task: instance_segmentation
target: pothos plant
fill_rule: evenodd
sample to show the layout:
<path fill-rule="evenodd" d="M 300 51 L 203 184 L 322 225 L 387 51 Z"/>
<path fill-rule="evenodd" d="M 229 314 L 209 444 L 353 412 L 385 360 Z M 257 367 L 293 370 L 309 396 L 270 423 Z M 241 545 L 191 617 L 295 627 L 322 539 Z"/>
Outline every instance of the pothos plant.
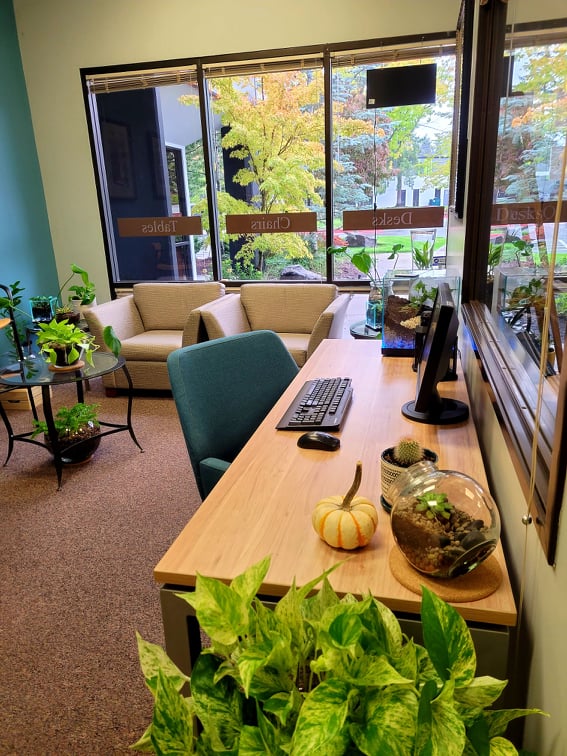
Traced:
<path fill-rule="evenodd" d="M 270 566 L 267 557 L 228 584 L 198 575 L 194 592 L 178 595 L 195 609 L 200 626 L 212 642 L 199 656 L 190 678 L 180 672 L 161 648 L 138 637 L 139 656 L 146 683 L 155 698 L 152 724 L 133 748 L 163 754 L 289 754 L 293 756 L 359 754 L 371 756 L 420 754 L 469 755 L 518 753 L 504 734 L 509 721 L 540 710 L 532 709 L 491 710 L 507 682 L 490 677 L 476 677 L 475 650 L 468 627 L 457 611 L 424 587 L 422 595 L 423 647 L 404 635 L 394 614 L 370 594 L 359 600 L 350 595 L 339 599 L 326 577 L 339 564 L 303 587 L 293 585 L 272 611 L 255 598 Z M 191 696 L 185 697 L 180 691 L 190 679 Z M 309 595 L 321 580 L 323 585 L 315 595 Z"/>

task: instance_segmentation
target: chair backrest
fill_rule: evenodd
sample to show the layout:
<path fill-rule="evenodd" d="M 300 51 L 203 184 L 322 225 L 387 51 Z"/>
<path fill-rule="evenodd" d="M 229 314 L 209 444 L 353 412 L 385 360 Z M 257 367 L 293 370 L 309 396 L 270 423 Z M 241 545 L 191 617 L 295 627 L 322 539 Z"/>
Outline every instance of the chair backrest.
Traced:
<path fill-rule="evenodd" d="M 338 288 L 332 284 L 301 284 L 257 283 L 242 285 L 240 291 L 241 300 L 252 330 L 268 329 L 281 333 L 311 333 L 320 315 L 338 295 Z"/>
<path fill-rule="evenodd" d="M 219 282 L 202 282 L 151 283 L 147 282 L 135 284 L 133 288 L 134 300 L 144 325 L 144 330 L 183 330 L 188 317 L 192 310 L 223 295 L 225 291 L 224 283 Z"/>
<path fill-rule="evenodd" d="M 167 362 L 172 391 L 198 487 L 203 499 L 208 493 L 203 484 L 200 468 L 201 461 L 210 457 L 231 463 L 299 370 L 279 336 L 271 331 L 255 331 L 216 339 L 175 350 L 169 356 Z"/>

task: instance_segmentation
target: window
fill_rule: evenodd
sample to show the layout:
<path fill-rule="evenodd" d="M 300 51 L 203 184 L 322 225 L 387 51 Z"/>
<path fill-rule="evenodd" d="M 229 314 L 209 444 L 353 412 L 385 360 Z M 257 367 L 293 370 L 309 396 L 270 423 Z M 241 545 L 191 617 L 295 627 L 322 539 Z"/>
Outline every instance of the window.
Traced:
<path fill-rule="evenodd" d="M 256 54 L 232 61 L 209 59 L 183 66 L 83 72 L 89 105 L 102 219 L 112 281 L 117 288 L 142 280 L 252 279 L 275 280 L 288 277 L 369 285 L 342 257 L 327 255 L 328 246 L 361 244 L 378 253 L 384 269 L 397 263 L 389 254 L 398 240 L 410 255 L 409 224 L 401 234 L 345 227 L 343 212 L 395 207 L 447 207 L 454 89 L 454 40 L 449 36 L 405 40 L 347 51 L 331 46 L 317 50 L 282 51 L 271 58 Z M 366 102 L 367 71 L 433 63 L 437 69 L 437 102 L 368 109 Z M 445 234 L 441 228 L 435 245 L 443 251 Z"/>

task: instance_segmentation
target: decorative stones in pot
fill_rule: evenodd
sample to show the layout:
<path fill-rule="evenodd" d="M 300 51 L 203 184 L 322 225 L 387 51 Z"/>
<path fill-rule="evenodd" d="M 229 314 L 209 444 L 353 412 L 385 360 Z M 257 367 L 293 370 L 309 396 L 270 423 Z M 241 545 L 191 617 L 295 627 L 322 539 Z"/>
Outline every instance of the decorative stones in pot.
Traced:
<path fill-rule="evenodd" d="M 409 468 L 397 478 L 389 493 L 393 502 L 391 514 L 391 527 L 396 542 L 407 561 L 417 570 L 432 577 L 451 578 L 470 572 L 488 557 L 496 547 L 500 534 L 500 518 L 495 502 L 487 491 L 471 477 L 455 471 L 439 470 L 430 462 L 420 462 Z"/>
<path fill-rule="evenodd" d="M 436 453 L 421 446 L 418 441 L 409 437 L 402 437 L 395 446 L 389 447 L 382 452 L 380 461 L 381 467 L 381 502 L 384 509 L 390 513 L 392 504 L 390 491 L 391 487 L 398 476 L 412 465 L 422 461 L 436 463 L 438 458 Z"/>

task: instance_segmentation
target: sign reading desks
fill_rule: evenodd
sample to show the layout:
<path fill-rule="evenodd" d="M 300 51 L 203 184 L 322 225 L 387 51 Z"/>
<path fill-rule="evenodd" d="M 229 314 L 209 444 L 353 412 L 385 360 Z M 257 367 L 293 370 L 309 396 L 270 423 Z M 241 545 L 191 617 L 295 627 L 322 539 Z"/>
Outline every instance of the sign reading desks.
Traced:
<path fill-rule="evenodd" d="M 540 202 L 512 203 L 493 204 L 491 222 L 493 225 L 526 224 L 554 223 L 558 204 L 554 201 L 542 201 Z M 567 222 L 567 203 L 562 203 L 559 222 Z"/>
<path fill-rule="evenodd" d="M 343 211 L 343 227 L 344 231 L 367 229 L 410 229 L 438 227 L 442 227 L 444 219 L 444 207 L 428 206 L 422 207 L 389 208 L 372 210 L 348 211 Z"/>
<path fill-rule="evenodd" d="M 201 216 L 176 216 L 174 217 L 121 218 L 117 219 L 118 228 L 120 237 L 170 236 L 193 235 L 199 235 L 203 234 Z"/>
<path fill-rule="evenodd" d="M 299 212 L 291 213 L 226 215 L 226 233 L 243 235 L 248 234 L 303 232 L 312 232 L 317 230 L 317 214 L 313 212 Z"/>

